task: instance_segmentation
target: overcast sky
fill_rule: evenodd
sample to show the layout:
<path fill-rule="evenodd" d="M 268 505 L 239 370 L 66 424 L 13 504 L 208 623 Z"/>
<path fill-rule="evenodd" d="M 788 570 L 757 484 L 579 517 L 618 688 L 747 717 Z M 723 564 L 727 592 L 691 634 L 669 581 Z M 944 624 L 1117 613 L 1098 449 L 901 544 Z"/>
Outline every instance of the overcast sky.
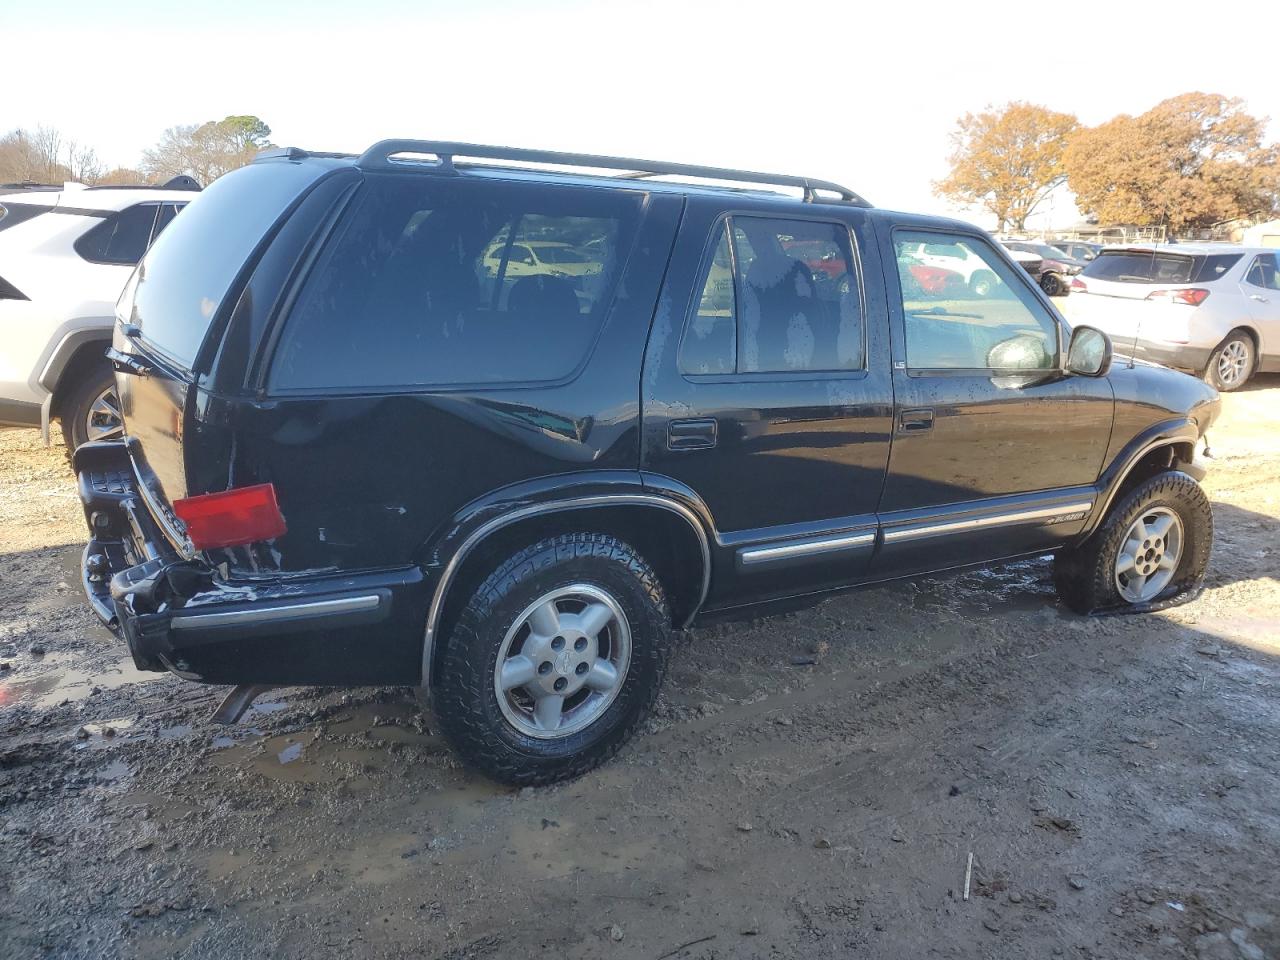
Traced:
<path fill-rule="evenodd" d="M 108 165 L 129 165 L 170 126 L 250 112 L 266 120 L 277 144 L 353 152 L 389 136 L 448 139 L 675 160 L 803 174 L 843 182 L 880 206 L 953 213 L 932 194 L 931 182 L 945 175 L 948 137 L 958 115 L 1015 99 L 1031 100 L 1096 124 L 1120 112 L 1139 113 L 1171 94 L 1199 90 L 1243 97 L 1252 113 L 1280 119 L 1280 86 L 1275 67 L 1275 38 L 1280 32 L 1280 1 L 1261 0 L 1220 7 L 1187 4 L 983 2 L 865 4 L 644 2 L 313 0 L 305 3 L 228 0 L 193 5 L 164 0 L 62 0 L 55 16 L 6 14 L 0 73 L 0 130 L 46 124 L 95 147 Z M 1065 197 L 1043 211 L 1061 225 L 1075 218 Z"/>

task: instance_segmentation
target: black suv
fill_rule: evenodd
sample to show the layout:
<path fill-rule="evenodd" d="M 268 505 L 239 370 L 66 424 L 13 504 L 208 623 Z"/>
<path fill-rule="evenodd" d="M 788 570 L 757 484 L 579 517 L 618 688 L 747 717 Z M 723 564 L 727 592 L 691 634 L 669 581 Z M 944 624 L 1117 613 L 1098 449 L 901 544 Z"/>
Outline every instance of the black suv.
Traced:
<path fill-rule="evenodd" d="M 1031 279 L 982 231 L 958 222 L 875 210 L 849 190 L 823 181 L 681 165 L 436 142 L 385 141 L 358 157 L 279 149 L 210 185 L 150 250 L 122 294 L 113 350 L 127 438 L 81 446 L 74 457 L 91 538 L 84 556 L 84 587 L 98 614 L 124 636 L 138 666 L 208 683 L 237 684 L 220 713 L 234 719 L 263 684 L 411 684 L 427 690 L 442 729 L 466 758 L 501 781 L 539 784 L 582 773 L 614 753 L 654 701 L 677 628 L 818 599 L 844 587 L 1053 551 L 1061 596 L 1074 610 L 1157 605 L 1192 593 L 1203 578 L 1213 530 L 1195 450 L 1219 410 L 1215 391 L 1191 377 L 1139 362 L 1112 370 L 1106 335 L 1086 327 L 1069 329 Z M 911 256 L 925 242 L 958 248 L 954 271 Z"/>

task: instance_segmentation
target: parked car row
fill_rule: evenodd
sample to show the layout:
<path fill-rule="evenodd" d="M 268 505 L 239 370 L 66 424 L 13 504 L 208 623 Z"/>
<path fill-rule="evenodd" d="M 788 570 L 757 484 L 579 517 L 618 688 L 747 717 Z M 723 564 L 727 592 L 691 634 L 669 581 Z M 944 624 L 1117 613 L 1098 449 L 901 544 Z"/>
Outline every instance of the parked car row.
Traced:
<path fill-rule="evenodd" d="M 786 608 L 853 587 L 1000 559 L 1054 553 L 1057 591 L 1072 610 L 1145 609 L 1193 595 L 1204 578 L 1213 529 L 1198 452 L 1218 413 L 1219 397 L 1207 384 L 1152 364 L 1112 365 L 1108 335 L 1084 324 L 1069 328 L 1039 285 L 1045 257 L 1000 246 L 980 229 L 951 220 L 876 210 L 845 186 L 809 178 L 453 143 L 384 141 L 357 157 L 279 149 L 212 183 L 152 246 L 121 293 L 112 351 L 125 437 L 83 443 L 73 457 L 88 530 L 82 578 L 92 609 L 126 641 L 138 668 L 236 687 L 219 714 L 233 721 L 268 684 L 413 684 L 424 690 L 443 732 L 466 760 L 500 781 L 536 785 L 579 775 L 608 758 L 635 732 L 655 699 L 678 629 Z"/>
<path fill-rule="evenodd" d="M 179 177 L 160 187 L 85 187 L 75 184 L 59 187 L 19 184 L 0 187 L 0 327 L 4 332 L 0 360 L 0 425 L 40 426 L 47 433 L 52 418 L 59 418 L 68 450 L 90 440 L 120 436 L 123 428 L 112 369 L 104 354 L 111 341 L 115 303 L 127 279 L 148 248 L 190 200 L 199 185 L 189 177 Z"/>

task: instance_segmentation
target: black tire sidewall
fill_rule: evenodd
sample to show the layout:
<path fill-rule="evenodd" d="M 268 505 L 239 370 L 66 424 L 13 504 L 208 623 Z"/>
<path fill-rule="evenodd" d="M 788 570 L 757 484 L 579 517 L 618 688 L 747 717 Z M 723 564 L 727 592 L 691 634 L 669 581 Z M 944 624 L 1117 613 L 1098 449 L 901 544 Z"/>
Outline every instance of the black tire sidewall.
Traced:
<path fill-rule="evenodd" d="M 105 389 L 115 386 L 114 374 L 109 366 L 96 366 L 85 372 L 84 376 L 67 392 L 62 401 L 59 414 L 63 436 L 69 453 L 88 440 L 86 421 L 91 404 Z"/>
<path fill-rule="evenodd" d="M 440 726 L 462 755 L 496 779 L 516 783 L 541 783 L 576 775 L 607 759 L 629 736 L 654 701 L 661 684 L 670 647 L 670 630 L 665 600 L 654 572 L 629 546 L 613 538 L 576 533 L 541 542 L 517 554 L 478 587 L 450 632 L 434 701 Z M 620 692 L 601 717 L 582 730 L 558 739 L 541 739 L 521 733 L 503 715 L 493 681 L 499 649 L 508 629 L 529 605 L 549 591 L 579 583 L 591 585 L 611 595 L 627 617 L 631 635 L 631 660 Z"/>
<path fill-rule="evenodd" d="M 1163 506 L 1176 513 L 1182 525 L 1183 545 L 1178 568 L 1170 582 L 1160 594 L 1140 606 L 1147 606 L 1188 591 L 1203 580 L 1211 551 L 1213 534 L 1212 513 L 1207 497 L 1193 478 L 1183 473 L 1170 471 L 1162 473 L 1144 482 L 1128 493 L 1110 514 L 1098 534 L 1097 556 L 1093 564 L 1095 603 L 1101 607 L 1119 607 L 1138 606 L 1123 598 L 1115 582 L 1115 565 L 1120 544 L 1138 515 Z"/>

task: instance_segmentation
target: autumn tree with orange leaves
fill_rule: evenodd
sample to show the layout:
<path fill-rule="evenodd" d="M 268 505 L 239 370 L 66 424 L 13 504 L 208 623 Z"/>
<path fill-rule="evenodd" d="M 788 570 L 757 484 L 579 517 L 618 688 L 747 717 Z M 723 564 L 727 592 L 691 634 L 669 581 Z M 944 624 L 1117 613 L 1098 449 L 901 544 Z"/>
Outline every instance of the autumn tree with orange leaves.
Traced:
<path fill-rule="evenodd" d="M 1280 204 L 1280 147 L 1262 142 L 1266 121 L 1245 113 L 1241 99 L 1214 94 L 1188 93 L 1165 100 L 1139 116 L 1120 115 L 1096 127 L 1078 131 L 1064 157 L 1070 185 L 1080 209 L 1102 224 L 1166 225 L 1173 231 L 1205 226 L 1243 216 L 1268 217 Z"/>
<path fill-rule="evenodd" d="M 1063 158 L 1068 139 L 1079 126 L 1075 116 L 1024 102 L 1012 102 L 1004 106 L 961 117 L 952 135 L 951 174 L 933 185 L 937 194 L 959 204 L 981 206 L 997 218 L 999 232 L 1009 226 L 1020 231 L 1040 203 L 1067 178 Z"/>

